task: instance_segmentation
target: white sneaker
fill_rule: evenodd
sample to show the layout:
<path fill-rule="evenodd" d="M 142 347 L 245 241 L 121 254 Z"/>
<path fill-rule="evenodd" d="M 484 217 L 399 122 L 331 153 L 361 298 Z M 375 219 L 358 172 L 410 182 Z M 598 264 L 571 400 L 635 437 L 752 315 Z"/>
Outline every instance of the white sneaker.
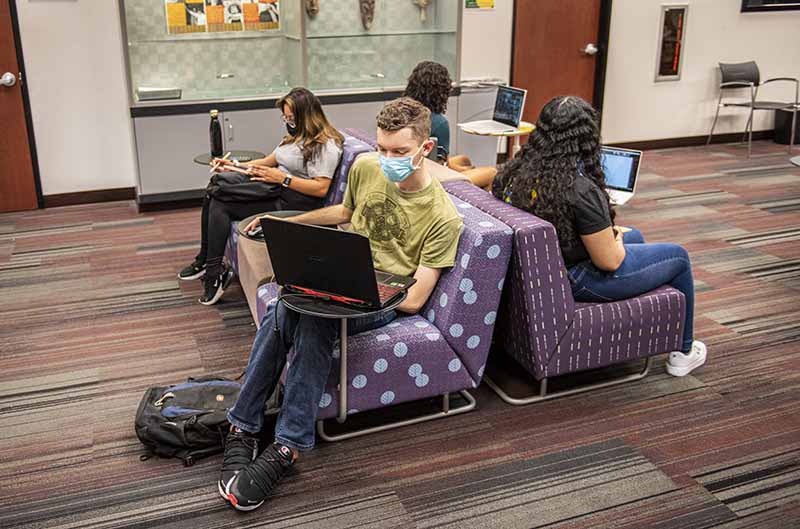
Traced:
<path fill-rule="evenodd" d="M 705 363 L 707 356 L 707 350 L 705 345 L 702 341 L 695 340 L 689 353 L 675 352 L 670 353 L 666 365 L 666 369 L 667 373 L 673 376 L 680 377 L 687 375 L 697 368 L 701 366 Z"/>

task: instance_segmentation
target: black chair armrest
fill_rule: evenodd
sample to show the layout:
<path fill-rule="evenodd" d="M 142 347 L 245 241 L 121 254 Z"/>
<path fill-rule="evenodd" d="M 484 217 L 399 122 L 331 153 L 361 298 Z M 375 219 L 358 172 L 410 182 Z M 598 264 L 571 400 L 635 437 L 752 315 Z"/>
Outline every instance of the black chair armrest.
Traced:
<path fill-rule="evenodd" d="M 777 78 L 772 78 L 764 81 L 759 84 L 764 85 L 766 85 L 765 84 L 777 81 L 783 81 L 792 82 L 796 84 L 800 84 L 800 80 L 796 78 L 784 77 L 779 77 Z"/>

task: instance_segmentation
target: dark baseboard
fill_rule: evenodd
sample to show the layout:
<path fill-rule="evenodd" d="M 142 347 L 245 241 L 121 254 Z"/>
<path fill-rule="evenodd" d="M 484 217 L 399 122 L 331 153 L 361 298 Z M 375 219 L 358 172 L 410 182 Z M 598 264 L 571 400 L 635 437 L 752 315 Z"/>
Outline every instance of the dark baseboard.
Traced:
<path fill-rule="evenodd" d="M 628 142 L 623 142 L 611 144 L 611 146 L 638 150 L 649 150 L 673 148 L 705 145 L 707 140 L 707 135 L 697 136 L 673 138 Z M 743 133 L 728 133 L 724 134 L 715 134 L 712 138 L 712 144 L 733 143 L 741 142 L 743 137 Z M 759 131 L 753 131 L 752 138 L 754 141 L 759 140 L 770 140 L 774 138 L 774 129 Z"/>
<path fill-rule="evenodd" d="M 137 198 L 137 204 L 139 211 L 159 211 L 172 209 L 191 208 L 201 206 L 205 193 L 205 189 L 190 190 L 174 192 L 147 194 L 140 194 Z"/>
<path fill-rule="evenodd" d="M 138 211 L 143 212 L 150 212 L 171 210 L 201 207 L 203 202 L 202 198 L 186 198 L 188 199 L 173 200 L 157 202 L 141 203 L 137 203 Z"/>
<path fill-rule="evenodd" d="M 43 200 L 43 208 L 49 208 L 94 203 L 117 201 L 132 200 L 136 198 L 135 187 L 120 188 L 88 191 L 48 195 L 44 195 Z"/>

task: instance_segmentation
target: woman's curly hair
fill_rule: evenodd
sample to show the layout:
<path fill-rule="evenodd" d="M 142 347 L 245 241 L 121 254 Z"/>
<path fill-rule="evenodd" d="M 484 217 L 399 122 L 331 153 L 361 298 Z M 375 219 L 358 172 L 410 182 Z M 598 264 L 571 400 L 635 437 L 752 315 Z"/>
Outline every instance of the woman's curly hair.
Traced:
<path fill-rule="evenodd" d="M 561 241 L 570 241 L 576 237 L 571 199 L 575 178 L 581 173 L 592 181 L 601 189 L 605 189 L 605 178 L 600 159 L 600 138 L 597 112 L 585 100 L 575 96 L 561 96 L 550 100 L 542 110 L 534 131 L 520 153 L 503 167 L 493 182 L 492 190 L 494 195 L 553 224 Z M 609 208 L 613 222 L 614 214 L 609 202 Z"/>
<path fill-rule="evenodd" d="M 417 64 L 410 76 L 403 95 L 411 98 L 423 104 L 433 113 L 443 114 L 446 110 L 448 101 L 451 91 L 452 80 L 446 67 L 438 63 L 430 61 L 424 61 Z"/>

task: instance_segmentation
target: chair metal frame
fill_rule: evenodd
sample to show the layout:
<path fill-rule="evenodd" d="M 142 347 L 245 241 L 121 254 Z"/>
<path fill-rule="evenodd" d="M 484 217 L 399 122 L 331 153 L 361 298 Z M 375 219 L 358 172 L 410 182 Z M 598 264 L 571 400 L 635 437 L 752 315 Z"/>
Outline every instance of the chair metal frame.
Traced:
<path fill-rule="evenodd" d="M 517 406 L 525 405 L 587 392 L 592 390 L 615 386 L 625 383 L 639 380 L 647 376 L 652 365 L 653 357 L 648 356 L 642 371 L 610 380 L 584 385 L 579 387 L 547 394 L 547 383 L 548 379 L 544 378 L 539 381 L 539 386 L 538 391 L 528 396 L 517 398 L 510 395 L 496 382 L 490 376 L 484 376 L 484 380 L 495 393 L 506 403 Z"/>
<path fill-rule="evenodd" d="M 733 81 L 721 82 L 719 88 L 719 94 L 716 112 L 706 144 L 710 145 L 721 108 L 734 107 L 749 108 L 750 112 L 743 138 L 748 144 L 748 159 L 752 153 L 752 136 L 753 118 L 755 110 L 770 110 L 775 111 L 782 110 L 792 112 L 792 124 L 788 152 L 792 153 L 797 126 L 797 115 L 800 110 L 800 82 L 797 78 L 783 77 L 770 78 L 760 83 L 757 65 L 753 64 L 756 76 L 756 81 Z M 785 82 L 791 82 L 795 84 L 795 97 L 794 102 L 788 102 L 782 107 L 770 102 L 758 102 L 759 87 L 778 81 Z M 723 101 L 723 91 L 733 88 L 750 88 L 750 101 Z M 768 106 L 759 107 L 759 103 L 769 103 Z"/>

